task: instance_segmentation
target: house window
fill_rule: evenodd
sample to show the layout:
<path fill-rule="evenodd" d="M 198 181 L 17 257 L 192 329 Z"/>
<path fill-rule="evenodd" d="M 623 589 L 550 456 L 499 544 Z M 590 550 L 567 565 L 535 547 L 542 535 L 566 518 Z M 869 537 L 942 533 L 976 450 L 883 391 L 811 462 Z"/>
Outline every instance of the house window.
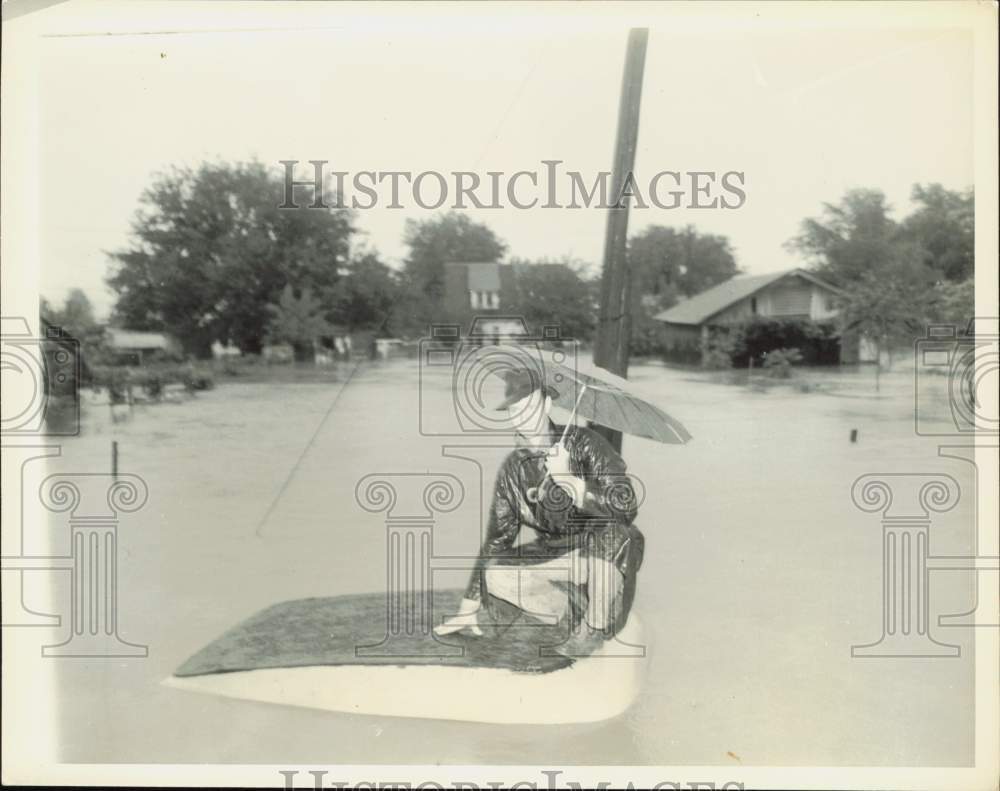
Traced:
<path fill-rule="evenodd" d="M 479 295 L 477 291 L 470 291 L 470 303 L 472 309 L 477 309 L 479 306 Z"/>
<path fill-rule="evenodd" d="M 491 308 L 498 309 L 500 305 L 499 296 L 499 292 L 491 292 Z"/>

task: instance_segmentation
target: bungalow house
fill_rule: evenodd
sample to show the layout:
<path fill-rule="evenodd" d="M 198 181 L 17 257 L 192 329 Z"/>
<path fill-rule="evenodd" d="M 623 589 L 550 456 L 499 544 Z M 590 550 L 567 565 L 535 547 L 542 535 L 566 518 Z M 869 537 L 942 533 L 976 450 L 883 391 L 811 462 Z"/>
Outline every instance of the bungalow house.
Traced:
<path fill-rule="evenodd" d="M 712 330 L 738 324 L 756 317 L 821 321 L 835 318 L 838 313 L 835 300 L 844 292 L 810 272 L 799 268 L 770 274 L 737 276 L 681 302 L 655 316 L 665 326 L 664 337 L 667 356 L 680 361 L 705 361 Z M 856 349 L 853 354 L 842 345 L 842 358 L 856 358 Z"/>
<path fill-rule="evenodd" d="M 164 333 L 130 330 L 118 328 L 107 328 L 106 333 L 107 344 L 113 353 L 115 365 L 139 366 L 152 359 L 180 355 L 181 348 L 177 341 Z"/>

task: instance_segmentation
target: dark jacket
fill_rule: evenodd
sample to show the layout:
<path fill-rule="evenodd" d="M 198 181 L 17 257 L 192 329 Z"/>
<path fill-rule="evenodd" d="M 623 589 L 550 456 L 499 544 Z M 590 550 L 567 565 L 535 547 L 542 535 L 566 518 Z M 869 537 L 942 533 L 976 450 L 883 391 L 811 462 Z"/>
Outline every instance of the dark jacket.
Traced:
<path fill-rule="evenodd" d="M 567 548 L 575 536 L 586 533 L 603 535 L 596 550 L 609 554 L 609 560 L 617 557 L 621 544 L 630 535 L 630 531 L 614 531 L 614 527 L 627 528 L 635 519 L 638 505 L 623 459 L 602 436 L 587 428 L 569 426 L 564 443 L 569 453 L 570 471 L 586 482 L 586 495 L 583 507 L 577 508 L 546 476 L 545 456 L 548 449 L 560 439 L 564 428 L 550 422 L 550 441 L 541 449 L 520 448 L 508 455 L 498 472 L 484 542 L 466 591 L 466 598 L 478 599 L 482 598 L 482 570 L 491 558 L 516 554 L 514 545 L 524 525 L 536 530 L 542 544 L 552 546 L 558 555 L 559 548 Z M 534 501 L 528 494 L 538 494 Z"/>

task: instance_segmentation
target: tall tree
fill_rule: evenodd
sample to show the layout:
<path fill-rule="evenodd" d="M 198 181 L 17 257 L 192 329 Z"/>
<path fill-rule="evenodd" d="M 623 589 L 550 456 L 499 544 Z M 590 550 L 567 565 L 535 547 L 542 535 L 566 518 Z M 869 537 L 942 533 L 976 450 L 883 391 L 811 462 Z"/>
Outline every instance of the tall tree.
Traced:
<path fill-rule="evenodd" d="M 840 322 L 845 330 L 858 333 L 873 344 L 876 358 L 876 373 L 875 386 L 878 391 L 883 352 L 891 356 L 893 349 L 905 346 L 910 347 L 916 339 L 922 335 L 926 322 L 934 310 L 934 296 L 924 269 L 920 264 L 897 260 L 882 266 L 877 272 L 869 271 L 847 285 L 846 294 L 841 303 Z"/>
<path fill-rule="evenodd" d="M 445 264 L 457 262 L 498 262 L 503 256 L 508 248 L 487 225 L 473 221 L 466 215 L 455 212 L 449 212 L 424 221 L 407 220 L 403 239 L 409 250 L 404 262 L 404 273 L 410 286 L 420 291 L 432 300 L 437 301 L 443 297 L 445 285 Z"/>
<path fill-rule="evenodd" d="M 842 286 L 858 282 L 868 273 L 904 263 L 925 274 L 933 282 L 960 282 L 972 276 L 974 263 L 974 199 L 972 191 L 950 191 L 938 184 L 914 184 L 911 196 L 917 208 L 899 223 L 892 219 L 883 193 L 877 190 L 850 190 L 838 204 L 825 204 L 821 217 L 804 219 L 799 235 L 788 242 L 790 248 L 804 254 L 825 277 Z"/>
<path fill-rule="evenodd" d="M 805 219 L 801 232 L 788 246 L 807 255 L 819 272 L 848 291 L 842 317 L 846 325 L 860 330 L 876 347 L 888 352 L 895 346 L 908 345 L 923 332 L 922 327 L 927 321 L 966 321 L 973 308 L 973 248 L 974 208 L 972 191 L 952 192 L 938 184 L 914 185 L 912 195 L 916 209 L 899 224 L 892 219 L 883 194 L 876 190 L 852 190 L 836 205 L 826 203 L 822 217 Z"/>
<path fill-rule="evenodd" d="M 204 357 L 214 340 L 229 341 L 249 352 L 259 352 L 271 317 L 267 306 L 276 303 L 286 285 L 323 294 L 334 286 L 347 259 L 353 219 L 347 210 L 278 209 L 283 197 L 283 175 L 256 162 L 231 164 L 202 164 L 198 169 L 176 168 L 156 178 L 141 197 L 129 248 L 111 253 L 112 271 L 108 281 L 118 296 L 113 319 L 131 328 L 161 330 L 177 335 L 188 351 Z M 300 187 L 303 207 L 312 202 L 306 187 Z"/>
<path fill-rule="evenodd" d="M 81 289 L 73 288 L 68 293 L 59 316 L 59 323 L 66 329 L 75 335 L 82 335 L 88 333 L 98 326 L 95 318 L 91 301 Z"/>
<path fill-rule="evenodd" d="M 553 262 L 546 260 L 535 262 L 516 259 L 511 262 L 514 273 L 514 303 L 505 307 L 505 312 L 521 313 L 531 330 L 538 333 L 544 325 L 558 325 L 564 338 L 580 341 L 589 341 L 593 335 L 597 306 L 595 284 L 585 277 L 579 264 L 567 261 Z"/>
<path fill-rule="evenodd" d="M 632 282 L 632 334 L 630 346 L 632 353 L 642 355 L 656 353 L 659 349 L 664 326 L 653 317 L 658 313 L 672 306 L 682 298 L 693 296 L 738 274 L 739 270 L 728 239 L 724 236 L 698 233 L 692 225 L 679 229 L 654 225 L 635 235 L 629 241 L 628 253 Z"/>
<path fill-rule="evenodd" d="M 958 191 L 947 190 L 941 184 L 914 184 L 911 197 L 917 208 L 901 223 L 901 237 L 921 248 L 923 262 L 938 275 L 939 280 L 957 283 L 971 278 L 974 273 L 974 195 L 972 190 Z"/>
<path fill-rule="evenodd" d="M 970 321 L 974 318 L 975 306 L 975 291 L 974 278 L 970 277 L 966 280 L 959 282 L 944 281 L 935 285 L 931 298 L 930 311 L 933 322 L 954 324 L 960 330 L 966 330 Z"/>
<path fill-rule="evenodd" d="M 632 292 L 635 299 L 640 300 L 644 297 L 655 297 L 662 310 L 669 307 L 681 297 L 690 297 L 738 274 L 739 270 L 728 239 L 718 235 L 698 233 L 691 224 L 681 229 L 653 225 L 632 237 L 629 242 L 628 254 L 632 280 Z"/>
<path fill-rule="evenodd" d="M 307 288 L 297 295 L 291 285 L 285 285 L 277 303 L 266 307 L 270 317 L 267 327 L 267 339 L 273 343 L 286 343 L 292 346 L 296 360 L 303 361 L 312 359 L 314 355 L 314 341 L 320 336 L 328 334 L 331 329 L 329 324 L 323 317 L 320 303 Z"/>
<path fill-rule="evenodd" d="M 899 242 L 898 226 L 889 215 L 891 210 L 881 190 L 856 189 L 848 192 L 838 204 L 825 203 L 820 218 L 807 218 L 802 222 L 800 234 L 787 244 L 790 248 L 805 255 L 823 277 L 840 286 L 860 282 L 867 274 L 879 271 L 883 266 L 903 259 L 920 260 L 910 252 L 902 257 Z"/>
<path fill-rule="evenodd" d="M 365 252 L 351 261 L 340 280 L 333 288 L 330 296 L 327 317 L 331 322 L 341 324 L 352 330 L 363 329 L 387 329 L 389 321 L 400 295 L 400 287 L 396 273 L 381 261 L 374 252 Z"/>

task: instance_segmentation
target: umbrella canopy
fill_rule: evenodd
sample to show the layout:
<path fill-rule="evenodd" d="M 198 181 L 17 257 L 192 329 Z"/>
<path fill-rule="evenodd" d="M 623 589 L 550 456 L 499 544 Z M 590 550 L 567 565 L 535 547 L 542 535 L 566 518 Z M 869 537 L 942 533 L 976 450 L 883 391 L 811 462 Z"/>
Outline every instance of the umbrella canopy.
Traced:
<path fill-rule="evenodd" d="M 556 385 L 561 394 L 553 403 L 594 422 L 633 436 L 642 437 L 669 444 L 685 444 L 692 436 L 680 422 L 655 405 L 626 390 L 627 381 L 595 366 L 588 366 L 578 363 L 575 370 L 567 366 L 559 366 L 559 373 L 576 383 L 576 388 L 565 388 L 565 393 Z"/>
<path fill-rule="evenodd" d="M 658 407 L 629 391 L 628 381 L 598 367 L 556 350 L 542 350 L 537 348 L 504 345 L 484 348 L 479 351 L 484 364 L 489 365 L 489 359 L 505 361 L 505 365 L 493 365 L 489 371 L 501 376 L 518 365 L 538 373 L 542 381 L 553 386 L 560 393 L 553 403 L 583 418 L 624 433 L 669 444 L 685 444 L 692 436 L 681 423 Z"/>

